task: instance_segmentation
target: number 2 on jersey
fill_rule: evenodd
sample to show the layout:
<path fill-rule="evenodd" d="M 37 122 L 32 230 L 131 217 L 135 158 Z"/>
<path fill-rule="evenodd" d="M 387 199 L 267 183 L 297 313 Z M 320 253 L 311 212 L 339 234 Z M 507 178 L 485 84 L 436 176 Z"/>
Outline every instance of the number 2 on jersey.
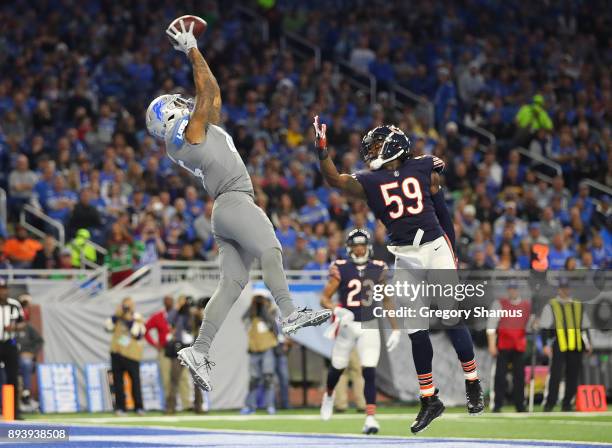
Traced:
<path fill-rule="evenodd" d="M 361 301 L 359 299 L 355 299 L 355 296 L 358 296 L 361 291 L 362 286 L 362 282 L 358 279 L 354 279 L 350 280 L 348 284 L 350 291 L 347 296 L 347 307 L 356 307 L 361 305 Z"/>
<path fill-rule="evenodd" d="M 402 196 L 398 194 L 390 194 L 390 190 L 392 190 L 400 187 L 399 182 L 391 182 L 386 184 L 380 185 L 381 192 L 386 206 L 393 204 L 396 204 L 396 209 L 389 212 L 389 216 L 393 219 L 397 219 L 405 214 L 414 215 L 421 213 L 423 210 L 423 196 L 421 186 L 418 180 L 413 177 L 407 177 L 401 184 L 401 191 L 406 199 L 416 200 L 416 205 L 405 206 Z"/>

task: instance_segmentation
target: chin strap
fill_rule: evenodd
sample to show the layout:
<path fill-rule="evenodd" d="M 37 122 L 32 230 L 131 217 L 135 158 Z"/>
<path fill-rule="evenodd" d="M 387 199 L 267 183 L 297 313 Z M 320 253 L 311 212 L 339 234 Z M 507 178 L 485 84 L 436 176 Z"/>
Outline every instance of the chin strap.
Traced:
<path fill-rule="evenodd" d="M 372 170 L 377 170 L 381 168 L 385 164 L 397 159 L 402 156 L 405 152 L 405 150 L 401 150 L 401 151 L 392 157 L 388 159 L 384 159 L 378 158 L 374 159 L 369 165 Z"/>

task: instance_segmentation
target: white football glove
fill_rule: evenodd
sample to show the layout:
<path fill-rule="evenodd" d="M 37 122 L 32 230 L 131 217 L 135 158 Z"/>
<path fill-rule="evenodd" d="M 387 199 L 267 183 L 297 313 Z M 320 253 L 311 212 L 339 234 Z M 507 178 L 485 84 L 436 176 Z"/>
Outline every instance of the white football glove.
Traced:
<path fill-rule="evenodd" d="M 191 22 L 190 26 L 188 30 L 186 30 L 185 25 L 182 19 L 179 22 L 180 27 L 180 31 L 174 26 L 169 27 L 166 31 L 166 34 L 169 36 L 174 48 L 179 51 L 181 51 L 188 55 L 190 49 L 197 48 L 197 40 L 193 34 L 193 30 L 195 22 Z"/>
<path fill-rule="evenodd" d="M 392 331 L 388 338 L 386 342 L 387 351 L 390 352 L 394 350 L 399 344 L 401 336 L 401 334 L 400 330 L 392 330 Z"/>

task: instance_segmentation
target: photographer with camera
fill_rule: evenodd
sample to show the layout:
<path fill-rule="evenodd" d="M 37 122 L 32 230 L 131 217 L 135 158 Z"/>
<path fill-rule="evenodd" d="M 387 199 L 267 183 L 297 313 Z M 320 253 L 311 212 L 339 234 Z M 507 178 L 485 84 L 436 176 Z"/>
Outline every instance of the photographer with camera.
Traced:
<path fill-rule="evenodd" d="M 265 405 L 269 414 L 274 414 L 276 410 L 275 403 L 275 385 L 274 380 L 276 363 L 274 350 L 278 343 L 275 308 L 272 304 L 268 291 L 260 290 L 254 292 L 251 305 L 242 318 L 248 329 L 248 348 L 250 361 L 249 370 L 249 390 L 246 400 L 245 406 L 241 411 L 242 415 L 254 413 L 257 408 L 257 392 L 260 386 L 263 385 L 265 397 Z"/>
<path fill-rule="evenodd" d="M 176 307 L 168 315 L 168 323 L 170 326 L 170 333 L 167 339 L 166 350 L 166 356 L 171 359 L 170 377 L 169 386 L 166 397 L 166 408 L 165 413 L 172 416 L 176 411 L 177 394 L 181 387 L 181 383 L 187 384 L 187 379 L 185 369 L 181 364 L 177 357 L 177 353 L 184 348 L 188 347 L 192 344 L 194 339 L 191 332 L 193 325 L 193 315 L 192 311 L 193 301 L 191 297 L 184 296 L 180 296 L 177 301 Z M 182 405 L 185 410 L 189 401 L 185 399 L 185 395 L 182 395 Z"/>
<path fill-rule="evenodd" d="M 126 409 L 123 376 L 126 371 L 130 377 L 132 394 L 134 401 L 134 409 L 138 415 L 144 415 L 140 379 L 140 362 L 142 358 L 143 350 L 142 338 L 146 331 L 143 316 L 134 311 L 134 301 L 129 297 L 123 299 L 113 316 L 106 321 L 106 330 L 112 333 L 111 344 L 111 362 L 115 399 L 115 415 L 125 415 Z"/>

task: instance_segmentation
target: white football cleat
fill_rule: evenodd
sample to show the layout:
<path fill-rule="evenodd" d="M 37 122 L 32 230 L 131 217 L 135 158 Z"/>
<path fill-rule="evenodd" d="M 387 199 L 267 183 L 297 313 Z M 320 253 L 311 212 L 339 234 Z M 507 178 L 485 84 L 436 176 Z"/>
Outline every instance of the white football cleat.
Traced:
<path fill-rule="evenodd" d="M 364 426 L 362 432 L 367 435 L 373 434 L 377 434 L 379 431 L 380 427 L 377 421 L 373 415 L 367 415 L 365 421 Z"/>
<path fill-rule="evenodd" d="M 202 390 L 207 392 L 212 390 L 209 374 L 210 370 L 215 364 L 209 360 L 206 356 L 198 352 L 192 347 L 185 347 L 177 353 L 177 357 L 181 364 L 182 365 L 188 367 L 195 384 Z"/>
<path fill-rule="evenodd" d="M 294 334 L 298 329 L 309 326 L 317 326 L 322 324 L 330 318 L 332 314 L 332 310 L 326 309 L 315 311 L 305 307 L 295 311 L 281 321 L 282 332 L 286 335 Z"/>
<path fill-rule="evenodd" d="M 326 391 L 323 396 L 321 405 L 320 412 L 321 419 L 325 421 L 330 420 L 333 414 L 334 406 L 334 402 L 335 392 L 330 397 Z"/>

